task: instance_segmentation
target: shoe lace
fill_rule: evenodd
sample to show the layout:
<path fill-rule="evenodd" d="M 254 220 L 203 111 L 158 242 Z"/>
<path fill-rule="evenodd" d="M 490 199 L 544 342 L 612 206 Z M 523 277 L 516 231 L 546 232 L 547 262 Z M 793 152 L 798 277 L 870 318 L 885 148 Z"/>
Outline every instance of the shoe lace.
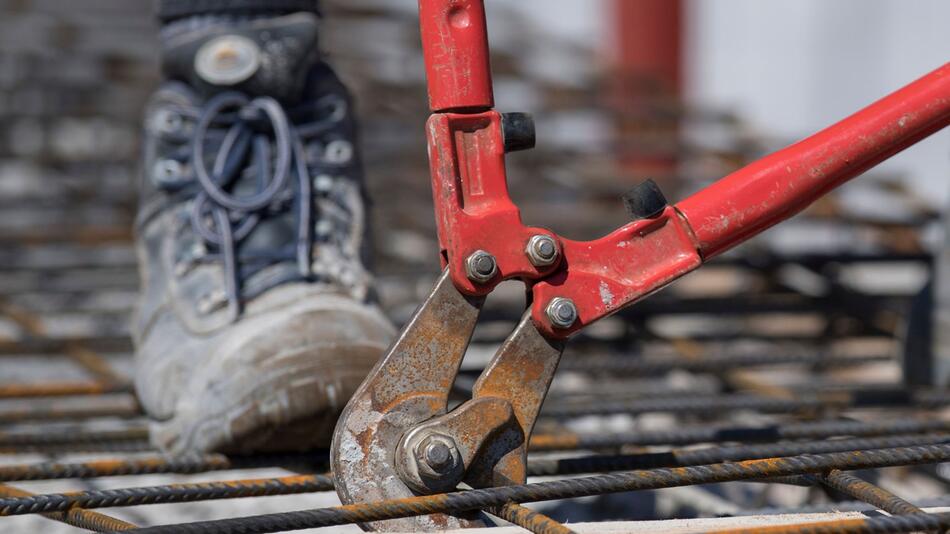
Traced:
<path fill-rule="evenodd" d="M 290 180 L 296 180 L 296 193 L 293 198 L 296 214 L 295 258 L 300 278 L 310 278 L 314 212 L 311 182 L 304 145 L 305 140 L 327 130 L 340 121 L 339 112 L 322 113 L 317 121 L 294 126 L 281 104 L 267 96 L 252 98 L 237 92 L 226 92 L 211 98 L 200 110 L 191 139 L 190 156 L 194 177 L 199 187 L 190 212 L 191 225 L 201 240 L 220 250 L 224 273 L 224 293 L 229 313 L 233 318 L 241 312 L 241 276 L 236 249 L 239 243 L 251 234 L 267 210 L 293 192 Z M 256 176 L 256 190 L 241 195 L 234 191 L 236 182 L 250 171 Z M 211 154 L 209 141 L 219 141 Z M 327 102 L 319 101 L 315 104 L 321 108 Z"/>

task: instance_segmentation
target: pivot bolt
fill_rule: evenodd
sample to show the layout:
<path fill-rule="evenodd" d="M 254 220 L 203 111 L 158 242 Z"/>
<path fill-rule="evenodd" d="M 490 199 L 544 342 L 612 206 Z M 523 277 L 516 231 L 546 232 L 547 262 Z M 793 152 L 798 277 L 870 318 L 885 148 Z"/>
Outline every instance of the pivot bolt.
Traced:
<path fill-rule="evenodd" d="M 434 470 L 439 471 L 443 470 L 452 465 L 452 456 L 450 447 L 445 443 L 441 441 L 432 440 L 426 447 L 424 452 L 427 465 Z"/>
<path fill-rule="evenodd" d="M 450 437 L 439 434 L 435 434 L 422 439 L 415 448 L 415 457 L 418 463 L 420 474 L 429 477 L 440 477 L 455 472 L 461 463 L 461 457 L 456 444 Z"/>
<path fill-rule="evenodd" d="M 552 237 L 545 235 L 535 235 L 529 240 L 526 251 L 530 261 L 535 267 L 544 267 L 549 266 L 556 262 L 559 253 L 557 243 Z"/>
<path fill-rule="evenodd" d="M 570 298 L 556 297 L 549 304 L 546 309 L 546 313 L 553 326 L 560 329 L 565 329 L 569 328 L 577 321 L 578 315 L 577 309 L 575 304 Z"/>
<path fill-rule="evenodd" d="M 480 250 L 475 252 L 466 259 L 466 272 L 469 279 L 475 282 L 484 283 L 489 281 L 496 275 L 498 271 L 496 259 L 490 253 Z"/>

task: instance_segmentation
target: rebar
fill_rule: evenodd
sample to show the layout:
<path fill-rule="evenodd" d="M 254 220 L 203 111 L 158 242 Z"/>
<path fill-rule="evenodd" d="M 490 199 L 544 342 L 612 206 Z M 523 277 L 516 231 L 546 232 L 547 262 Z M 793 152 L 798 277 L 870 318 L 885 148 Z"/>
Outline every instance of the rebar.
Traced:
<path fill-rule="evenodd" d="M 878 391 L 836 391 L 799 398 L 786 399 L 744 394 L 738 394 L 652 399 L 638 399 L 622 401 L 580 403 L 576 404 L 558 404 L 546 406 L 541 415 L 552 418 L 568 418 L 592 415 L 609 415 L 620 414 L 637 415 L 657 412 L 683 414 L 714 415 L 733 410 L 752 410 L 764 413 L 815 413 L 830 409 L 885 407 L 900 407 L 934 408 L 950 404 L 950 393 L 941 391 L 926 391 L 914 392 L 902 390 L 882 390 Z"/>
<path fill-rule="evenodd" d="M 70 421 L 103 417 L 134 418 L 142 415 L 142 410 L 134 396 L 127 394 L 90 397 L 68 398 L 50 398 L 41 403 L 39 399 L 24 400 L 15 404 L 0 408 L 0 423 L 18 423 L 30 421 L 38 421 L 59 420 Z"/>
<path fill-rule="evenodd" d="M 147 440 L 149 436 L 148 428 L 144 426 L 136 426 L 114 430 L 102 430 L 94 431 L 78 429 L 44 429 L 40 431 L 22 432 L 0 432 L 0 447 L 17 447 L 65 445 L 79 446 L 86 445 L 103 445 L 112 443 L 131 442 L 137 442 Z"/>
<path fill-rule="evenodd" d="M 63 511 L 78 508 L 88 509 L 188 502 L 237 498 L 310 493 L 333 490 L 333 481 L 326 475 L 300 475 L 277 478 L 268 478 L 165 485 L 159 486 L 89 491 L 4 498 L 0 498 L 0 516 L 8 516 Z"/>
<path fill-rule="evenodd" d="M 31 398 L 70 396 L 87 396 L 117 393 L 132 393 L 132 385 L 127 383 L 97 382 L 53 382 L 51 383 L 27 384 L 7 384 L 0 386 L 0 399 Z"/>
<path fill-rule="evenodd" d="M 576 434 L 568 432 L 559 432 L 555 434 L 536 434 L 531 437 L 530 451 L 547 451 L 612 448 L 626 446 L 685 445 L 701 443 L 740 442 L 744 443 L 799 439 L 814 439 L 849 436 L 864 437 L 950 431 L 950 422 L 937 419 L 902 420 L 866 422 L 837 420 L 757 426 L 698 425 L 661 431 L 645 431 L 609 434 Z"/>
<path fill-rule="evenodd" d="M 502 506 L 491 509 L 490 513 L 518 526 L 535 534 L 576 534 L 575 532 L 557 521 L 540 513 L 515 503 L 508 503 Z"/>
<path fill-rule="evenodd" d="M 814 454 L 892 448 L 950 443 L 950 435 L 940 434 L 828 440 L 805 442 L 783 442 L 765 445 L 743 445 L 728 447 L 716 447 L 624 455 L 591 456 L 578 458 L 544 459 L 529 459 L 528 470 L 530 476 L 552 476 L 666 467 L 693 466 L 721 462 L 783 457 L 805 454 Z"/>
<path fill-rule="evenodd" d="M 819 365 L 824 368 L 838 368 L 893 361 L 893 355 L 846 356 L 821 354 L 816 351 L 804 354 L 789 353 L 776 355 L 748 354 L 717 356 L 698 359 L 694 358 L 640 358 L 613 356 L 607 357 L 593 357 L 567 361 L 559 367 L 563 370 L 590 373 L 608 373 L 612 375 L 657 376 L 675 370 L 697 373 L 716 372 L 728 369 L 758 367 L 793 364 L 802 365 Z"/>
<path fill-rule="evenodd" d="M 939 532 L 950 528 L 950 513 L 946 512 L 939 513 L 919 513 L 895 516 L 880 516 L 865 518 L 859 518 L 766 527 L 727 529 L 709 532 L 709 534 L 869 534 L 893 534 L 909 532 Z"/>
<path fill-rule="evenodd" d="M 137 525 L 103 514 L 78 508 L 72 508 L 61 512 L 40 513 L 42 516 L 52 520 L 62 522 L 78 528 L 99 532 L 110 531 L 125 531 L 136 528 Z M 0 484 L 0 497 L 9 498 L 31 498 L 33 494 L 24 490 Z"/>
<path fill-rule="evenodd" d="M 848 473 L 838 470 L 833 470 L 826 474 L 817 476 L 819 481 L 830 488 L 837 490 L 849 496 L 866 502 L 894 515 L 903 515 L 919 513 L 923 513 L 923 510 L 886 490 Z"/>
<path fill-rule="evenodd" d="M 437 513 L 454 513 L 473 510 L 483 510 L 513 502 L 520 503 L 564 499 L 628 491 L 644 490 L 821 472 L 833 469 L 850 470 L 950 461 L 950 445 L 924 446 L 799 456 L 697 466 L 633 471 L 538 483 L 508 486 L 319 509 L 141 528 L 135 531 L 145 534 L 174 533 L 206 534 L 232 532 L 258 534 L 353 523 L 362 523 Z"/>
<path fill-rule="evenodd" d="M 0 466 L 0 482 L 59 479 L 66 478 L 91 478 L 95 477 L 173 473 L 178 474 L 190 474 L 231 469 L 255 467 L 274 467 L 294 465 L 322 467 L 327 464 L 327 453 L 266 455 L 243 457 L 239 456 L 231 457 L 215 454 L 176 458 L 168 458 L 159 456 L 124 460 L 101 460 L 73 463 L 45 463 L 22 465 L 10 465 Z"/>

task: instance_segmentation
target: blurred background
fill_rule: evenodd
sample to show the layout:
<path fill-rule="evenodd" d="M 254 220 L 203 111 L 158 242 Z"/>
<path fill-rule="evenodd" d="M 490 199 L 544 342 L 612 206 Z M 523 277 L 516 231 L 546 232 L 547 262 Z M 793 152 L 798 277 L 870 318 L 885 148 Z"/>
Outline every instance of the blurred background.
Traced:
<path fill-rule="evenodd" d="M 547 226 L 572 239 L 593 239 L 628 221 L 620 196 L 643 179 L 654 178 L 674 201 L 742 166 L 842 118 L 948 61 L 950 4 L 943 0 L 715 0 L 488 0 L 497 107 L 536 114 L 539 148 L 509 157 L 511 190 L 528 223 Z M 0 384 L 25 386 L 0 391 L 0 432 L 36 432 L 38 420 L 62 420 L 49 429 L 71 429 L 80 415 L 47 416 L 64 406 L 52 402 L 41 385 L 54 382 L 74 394 L 82 384 L 106 384 L 111 397 L 92 399 L 105 419 L 84 423 L 83 429 L 124 429 L 144 444 L 144 428 L 127 384 L 131 369 L 127 322 L 138 289 L 131 235 L 135 210 L 141 109 L 159 79 L 156 23 L 148 0 L 0 0 Z M 655 300 L 578 341 L 577 355 L 605 340 L 631 354 L 662 357 L 702 354 L 785 353 L 882 354 L 890 360 L 859 375 L 872 381 L 929 386 L 938 383 L 930 349 L 929 307 L 924 306 L 915 359 L 905 358 L 910 305 L 927 298 L 926 285 L 943 237 L 939 216 L 950 195 L 950 131 L 943 131 L 892 159 L 785 226 L 773 230 Z M 439 270 L 423 129 L 428 108 L 414 0 L 327 0 L 321 48 L 357 95 L 370 191 L 376 200 L 373 213 L 383 302 L 396 321 L 404 321 Z M 501 293 L 494 320 L 479 336 L 486 355 L 520 313 L 521 293 L 517 286 Z M 723 387 L 675 374 L 650 380 L 651 386 L 712 393 L 748 389 L 742 380 Z M 637 511 L 601 506 L 602 517 L 672 517 L 687 499 L 671 499 L 676 505 L 652 503 Z M 588 431 L 651 423 L 629 419 L 579 422 Z M 236 508 L 193 508 L 181 518 L 234 515 Z M 810 368 L 796 376 L 768 377 L 779 382 L 817 383 Z M 316 500 L 283 501 L 310 508 Z M 562 387 L 590 384 L 575 377 Z M 34 447 L 31 451 L 44 459 L 50 450 Z"/>

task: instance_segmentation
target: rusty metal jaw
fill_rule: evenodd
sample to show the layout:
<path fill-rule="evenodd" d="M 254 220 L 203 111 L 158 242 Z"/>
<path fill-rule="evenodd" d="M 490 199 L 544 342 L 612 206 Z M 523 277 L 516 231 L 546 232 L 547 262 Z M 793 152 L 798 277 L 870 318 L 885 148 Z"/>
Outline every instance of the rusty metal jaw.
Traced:
<path fill-rule="evenodd" d="M 374 368 L 346 406 L 336 428 L 331 449 L 331 460 L 337 492 L 345 504 L 362 503 L 416 495 L 402 479 L 395 466 L 394 455 L 400 440 L 413 427 L 447 411 L 448 396 L 480 313 L 484 298 L 464 296 L 457 291 L 446 272 L 385 355 Z M 360 525 L 365 529 L 383 531 L 429 531 L 483 525 L 475 518 L 432 515 Z"/>
<path fill-rule="evenodd" d="M 563 341 L 549 341 L 537 330 L 529 311 L 498 351 L 474 387 L 473 398 L 448 413 L 448 398 L 485 298 L 467 296 L 457 291 L 447 270 L 399 337 L 351 399 L 338 422 L 331 451 L 331 461 L 337 490 L 343 503 L 350 504 L 452 491 L 463 482 L 475 488 L 524 483 L 526 479 L 526 446 L 535 421 L 563 351 Z M 487 525 L 477 516 L 452 516 L 440 514 L 365 524 L 364 529 L 383 531 L 429 531 Z"/>

